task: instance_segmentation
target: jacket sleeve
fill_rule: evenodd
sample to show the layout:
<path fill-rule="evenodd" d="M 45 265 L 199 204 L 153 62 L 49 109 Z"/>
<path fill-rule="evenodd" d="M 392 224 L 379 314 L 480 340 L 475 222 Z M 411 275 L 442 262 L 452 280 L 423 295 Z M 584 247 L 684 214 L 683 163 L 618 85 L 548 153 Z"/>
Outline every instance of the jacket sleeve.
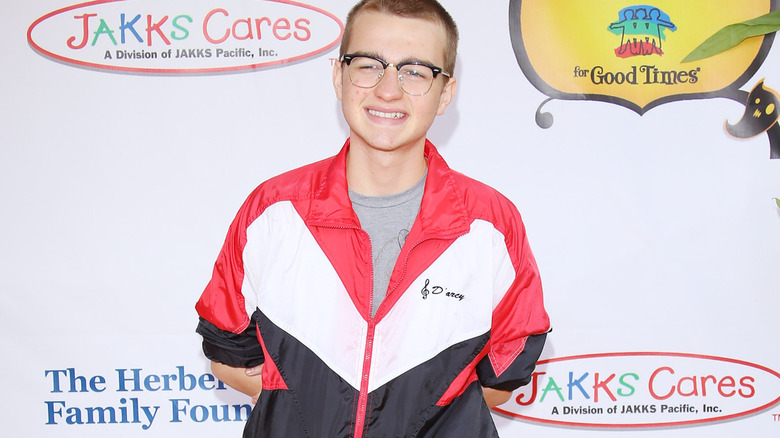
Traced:
<path fill-rule="evenodd" d="M 247 242 L 246 229 L 252 218 L 248 212 L 252 210 L 251 205 L 245 203 L 239 211 L 228 230 L 227 236 L 215 263 L 211 278 L 195 307 L 200 319 L 196 330 L 203 338 L 203 351 L 209 359 L 232 366 L 241 367 L 250 367 L 263 363 L 263 355 L 258 336 L 256 324 L 249 314 L 257 309 L 249 303 L 243 293 L 244 272 L 243 252 Z"/>
<path fill-rule="evenodd" d="M 495 291 L 496 296 L 492 318 L 491 336 L 488 346 L 488 353 L 477 365 L 477 375 L 482 386 L 511 391 L 530 382 L 536 364 L 541 354 L 550 326 L 549 318 L 544 307 L 541 280 L 536 262 L 531 251 L 519 213 L 511 207 L 510 218 L 502 231 L 504 239 L 496 244 L 505 246 L 505 259 L 495 261 L 503 268 L 496 268 L 495 272 L 506 272 L 508 287 L 502 286 Z"/>
<path fill-rule="evenodd" d="M 520 387 L 530 383 L 536 364 L 541 353 L 546 339 L 547 334 L 543 333 L 538 335 L 530 335 L 526 340 L 523 350 L 515 359 L 511 366 L 504 371 L 501 375 L 497 375 L 494 367 L 489 355 L 482 359 L 477 366 L 477 373 L 482 386 L 507 391 L 513 391 Z"/>
<path fill-rule="evenodd" d="M 202 347 L 205 355 L 208 359 L 234 367 L 253 367 L 264 363 L 264 356 L 257 338 L 257 326 L 253 319 L 247 329 L 238 334 L 223 330 L 201 317 L 196 331 L 203 337 Z"/>

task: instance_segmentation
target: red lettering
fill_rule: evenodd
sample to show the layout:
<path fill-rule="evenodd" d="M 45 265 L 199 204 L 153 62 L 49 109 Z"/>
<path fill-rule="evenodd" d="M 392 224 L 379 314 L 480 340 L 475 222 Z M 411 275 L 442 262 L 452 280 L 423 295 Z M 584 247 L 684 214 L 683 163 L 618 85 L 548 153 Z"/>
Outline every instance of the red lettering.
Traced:
<path fill-rule="evenodd" d="M 745 376 L 740 379 L 740 383 L 743 388 L 747 388 L 750 390 L 749 393 L 743 393 L 742 389 L 738 390 L 740 395 L 745 398 L 752 398 L 755 394 L 755 388 L 750 384 L 755 382 L 755 379 L 750 376 Z"/>
<path fill-rule="evenodd" d="M 677 391 L 680 395 L 685 396 L 697 396 L 698 394 L 697 382 L 695 377 L 684 377 L 679 380 L 677 387 Z M 683 392 L 683 384 L 689 382 L 691 387 L 690 392 Z"/>
<path fill-rule="evenodd" d="M 737 391 L 737 383 L 735 378 L 731 376 L 726 376 L 718 380 L 715 376 L 711 375 L 703 376 L 699 378 L 695 376 L 686 376 L 681 378 L 674 384 L 670 388 L 667 393 L 659 394 L 656 391 L 656 379 L 664 371 L 674 374 L 674 370 L 669 367 L 661 367 L 654 371 L 649 380 L 649 390 L 652 397 L 658 400 L 664 400 L 670 398 L 676 391 L 680 396 L 687 397 L 697 397 L 701 394 L 702 397 L 706 397 L 708 384 L 715 385 L 720 396 L 728 398 L 738 394 L 744 398 L 750 398 L 754 396 L 756 392 L 754 385 L 755 379 L 750 376 L 744 376 L 739 381 L 740 388 Z M 700 389 L 697 384 L 701 385 Z"/>
<path fill-rule="evenodd" d="M 237 20 L 233 23 L 232 30 L 233 37 L 238 40 L 244 40 L 253 38 L 251 23 L 249 18 L 245 19 L 241 19 Z M 241 24 L 245 25 L 245 34 L 239 35 L 237 31 L 238 28 Z"/>
<path fill-rule="evenodd" d="M 271 31 L 276 39 L 282 41 L 286 40 L 294 36 L 297 41 L 308 41 L 311 37 L 310 20 L 303 18 L 297 19 L 294 23 L 294 31 L 290 20 L 286 18 L 280 18 L 275 21 L 268 17 L 254 18 L 244 18 L 235 20 L 230 28 L 225 28 L 225 32 L 220 36 L 214 36 L 209 33 L 209 27 L 211 19 L 217 14 L 221 14 L 226 17 L 229 17 L 229 13 L 224 9 L 220 8 L 216 8 L 207 13 L 204 19 L 203 28 L 203 33 L 206 40 L 213 44 L 219 44 L 224 42 L 232 36 L 236 40 L 262 39 L 264 35 L 263 30 Z"/>
<path fill-rule="evenodd" d="M 220 13 L 227 17 L 229 15 L 226 10 L 221 8 L 217 8 L 207 13 L 204 19 L 203 28 L 203 34 L 207 41 L 214 44 L 218 44 L 223 42 L 227 40 L 230 34 L 230 30 L 226 29 L 224 34 L 221 38 L 215 39 L 210 36 L 208 32 L 208 25 L 211 17 L 217 13 Z"/>
<path fill-rule="evenodd" d="M 534 372 L 532 375 L 532 382 L 531 386 L 532 388 L 532 392 L 527 402 L 522 400 L 524 394 L 522 393 L 516 397 L 516 401 L 519 405 L 523 406 L 527 406 L 532 404 L 536 400 L 538 389 L 538 376 L 546 374 L 546 372 Z"/>
<path fill-rule="evenodd" d="M 672 386 L 669 391 L 666 395 L 659 395 L 655 392 L 654 387 L 654 383 L 660 372 L 664 371 L 668 371 L 670 374 L 674 374 L 674 370 L 669 367 L 661 367 L 654 371 L 651 376 L 649 380 L 649 390 L 652 397 L 658 400 L 664 400 L 670 398 L 674 392 L 675 388 L 676 387 Z"/>
<path fill-rule="evenodd" d="M 88 36 L 89 30 L 88 21 L 89 17 L 96 17 L 98 14 L 83 14 L 83 15 L 73 17 L 76 19 L 83 19 L 83 37 L 81 42 L 77 45 L 73 44 L 76 39 L 76 36 L 71 36 L 67 41 L 67 45 L 72 49 L 80 49 L 86 46 L 88 40 Z"/>
<path fill-rule="evenodd" d="M 593 387 L 594 391 L 594 402 L 599 402 L 599 389 L 603 389 L 607 394 L 612 401 L 616 401 L 617 400 L 613 393 L 609 389 L 607 385 L 617 375 L 613 373 L 605 380 L 599 383 L 599 373 L 595 373 L 595 382 Z"/>
<path fill-rule="evenodd" d="M 291 33 L 289 32 L 291 25 L 289 21 L 285 18 L 280 18 L 274 23 L 273 28 L 273 33 L 275 37 L 279 40 L 285 40 L 291 38 Z M 284 35 L 280 34 L 279 30 L 283 30 L 288 31 Z"/>
<path fill-rule="evenodd" d="M 714 383 L 718 382 L 717 381 L 717 380 L 714 376 L 710 375 L 701 378 L 701 386 L 702 396 L 706 396 L 707 394 L 706 383 L 709 379 L 710 380 Z"/>
<path fill-rule="evenodd" d="M 294 34 L 296 39 L 300 41 L 308 41 L 311 37 L 311 33 L 308 27 L 311 23 L 308 19 L 302 18 L 295 21 L 295 28 L 303 32 L 303 35 L 299 35 L 298 30 Z"/>
<path fill-rule="evenodd" d="M 270 18 L 266 17 L 264 17 L 259 19 L 255 19 L 255 24 L 257 36 L 257 39 L 262 39 L 262 33 L 261 26 L 264 22 L 265 23 L 270 27 L 272 24 Z"/>
<path fill-rule="evenodd" d="M 729 376 L 727 376 L 720 380 L 718 387 L 718 391 L 721 395 L 725 397 L 730 397 L 732 396 L 737 392 L 733 390 L 728 393 L 724 392 L 723 388 L 734 388 L 736 384 L 734 378 Z"/>
<path fill-rule="evenodd" d="M 151 47 L 152 45 L 152 31 L 156 32 L 162 39 L 166 45 L 171 45 L 170 41 L 161 29 L 162 24 L 163 24 L 167 21 L 168 17 L 167 15 L 162 18 L 159 22 L 152 24 L 152 15 L 147 15 L 147 29 L 146 27 L 147 35 L 147 45 Z"/>

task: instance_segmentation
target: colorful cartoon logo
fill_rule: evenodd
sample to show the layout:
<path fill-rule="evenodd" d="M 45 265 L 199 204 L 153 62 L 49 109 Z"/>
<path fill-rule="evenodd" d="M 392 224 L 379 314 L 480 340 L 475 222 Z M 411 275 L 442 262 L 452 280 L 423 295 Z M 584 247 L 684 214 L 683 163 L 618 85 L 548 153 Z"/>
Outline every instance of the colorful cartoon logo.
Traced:
<path fill-rule="evenodd" d="M 663 42 L 666 38 L 666 30 L 673 32 L 678 29 L 668 15 L 657 7 L 645 5 L 622 8 L 619 13 L 620 20 L 610 24 L 608 28 L 610 32 L 620 36 L 620 45 L 614 50 L 617 57 L 626 58 L 634 56 L 663 55 Z"/>
<path fill-rule="evenodd" d="M 779 0 L 691 0 L 684 2 L 672 0 L 656 0 L 651 4 L 626 5 L 625 1 L 607 0 L 596 2 L 585 0 L 509 0 L 510 36 L 518 64 L 526 77 L 536 88 L 549 97 L 537 108 L 536 121 L 541 128 L 551 128 L 555 119 L 541 108 L 552 99 L 604 101 L 626 107 L 641 115 L 657 106 L 681 100 L 726 98 L 750 105 L 747 92 L 739 89 L 755 75 L 771 48 L 780 19 Z M 772 120 L 771 105 L 761 109 L 766 114 L 750 133 L 762 126 L 770 139 L 770 158 L 780 158 L 780 126 L 776 123 L 764 126 Z M 748 130 L 739 130 L 742 134 L 729 133 L 735 136 L 747 135 Z"/>

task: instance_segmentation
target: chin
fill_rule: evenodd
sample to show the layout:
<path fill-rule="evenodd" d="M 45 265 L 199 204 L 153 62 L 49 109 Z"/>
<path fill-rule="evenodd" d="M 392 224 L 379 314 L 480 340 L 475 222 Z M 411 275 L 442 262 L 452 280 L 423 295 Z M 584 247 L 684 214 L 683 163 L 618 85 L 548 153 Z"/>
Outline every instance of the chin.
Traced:
<path fill-rule="evenodd" d="M 411 149 L 416 142 L 407 142 L 396 140 L 384 139 L 373 141 L 368 143 L 370 147 L 374 149 L 389 152 L 395 151 L 406 150 Z"/>

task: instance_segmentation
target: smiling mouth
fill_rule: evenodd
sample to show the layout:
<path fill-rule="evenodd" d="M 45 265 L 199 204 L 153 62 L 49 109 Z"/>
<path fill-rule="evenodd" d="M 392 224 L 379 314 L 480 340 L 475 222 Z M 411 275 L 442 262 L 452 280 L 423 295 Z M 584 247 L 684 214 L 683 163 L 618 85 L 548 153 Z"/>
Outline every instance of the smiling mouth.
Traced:
<path fill-rule="evenodd" d="M 399 119 L 405 117 L 405 114 L 401 112 L 383 112 L 375 110 L 369 109 L 367 112 L 373 116 L 382 118 L 391 119 Z"/>

